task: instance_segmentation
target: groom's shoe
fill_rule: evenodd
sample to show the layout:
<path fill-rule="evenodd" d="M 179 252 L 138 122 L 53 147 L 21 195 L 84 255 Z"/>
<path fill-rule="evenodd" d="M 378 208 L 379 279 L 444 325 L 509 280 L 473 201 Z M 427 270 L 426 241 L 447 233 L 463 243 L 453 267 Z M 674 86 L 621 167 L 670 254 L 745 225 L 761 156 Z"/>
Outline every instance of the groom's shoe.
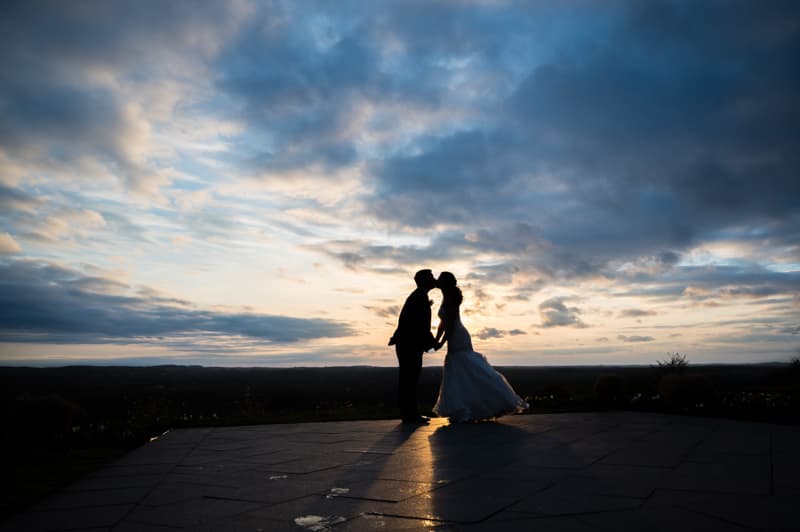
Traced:
<path fill-rule="evenodd" d="M 425 424 L 429 423 L 430 419 L 424 416 L 417 415 L 417 416 L 404 417 L 401 421 L 405 424 Z"/>

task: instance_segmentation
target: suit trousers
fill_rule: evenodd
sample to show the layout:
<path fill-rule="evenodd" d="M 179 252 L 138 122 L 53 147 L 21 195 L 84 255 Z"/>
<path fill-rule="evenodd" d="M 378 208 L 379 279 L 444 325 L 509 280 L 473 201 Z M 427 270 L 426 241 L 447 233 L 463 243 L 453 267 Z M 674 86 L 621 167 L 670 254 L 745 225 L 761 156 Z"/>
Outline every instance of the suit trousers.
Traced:
<path fill-rule="evenodd" d="M 417 407 L 417 386 L 422 366 L 423 350 L 416 347 L 405 347 L 397 343 L 396 348 L 399 368 L 398 377 L 398 403 L 402 418 L 412 418 L 419 415 Z"/>

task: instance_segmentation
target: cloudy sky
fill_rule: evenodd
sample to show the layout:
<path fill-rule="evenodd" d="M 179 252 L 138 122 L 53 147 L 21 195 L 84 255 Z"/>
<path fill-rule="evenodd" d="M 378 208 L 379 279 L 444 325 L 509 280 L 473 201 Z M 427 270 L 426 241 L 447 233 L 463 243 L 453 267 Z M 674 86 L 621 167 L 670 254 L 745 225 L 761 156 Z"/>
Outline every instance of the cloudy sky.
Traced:
<path fill-rule="evenodd" d="M 696 362 L 785 361 L 800 353 L 800 11 L 794 1 L 569 1 L 565 2 L 443 1 L 239 2 L 168 1 L 3 2 L 0 7 L 0 364 L 124 363 L 185 363 L 215 365 L 394 365 L 394 353 L 386 345 L 417 268 L 453 271 L 464 291 L 463 317 L 477 348 L 498 365 L 652 363 L 676 351 Z M 427 356 L 427 364 L 442 364 L 440 353 Z"/>

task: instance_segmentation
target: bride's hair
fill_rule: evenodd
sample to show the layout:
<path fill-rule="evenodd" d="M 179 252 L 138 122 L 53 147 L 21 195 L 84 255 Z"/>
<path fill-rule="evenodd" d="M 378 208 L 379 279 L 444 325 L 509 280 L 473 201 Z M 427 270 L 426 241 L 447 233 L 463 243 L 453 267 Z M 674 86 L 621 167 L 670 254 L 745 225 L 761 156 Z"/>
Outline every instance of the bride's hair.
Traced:
<path fill-rule="evenodd" d="M 457 281 L 454 275 L 450 272 L 445 272 L 440 273 L 437 283 L 443 294 L 444 303 L 448 305 L 459 305 L 463 300 L 463 296 L 461 290 L 457 285 Z"/>

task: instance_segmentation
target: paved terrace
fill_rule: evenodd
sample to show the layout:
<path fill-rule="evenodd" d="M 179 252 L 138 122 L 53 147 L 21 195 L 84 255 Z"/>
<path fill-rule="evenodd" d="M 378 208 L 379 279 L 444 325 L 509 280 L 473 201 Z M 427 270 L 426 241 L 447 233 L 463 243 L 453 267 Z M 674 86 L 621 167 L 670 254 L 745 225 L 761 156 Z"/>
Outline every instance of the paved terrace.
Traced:
<path fill-rule="evenodd" d="M 451 425 L 439 418 L 427 426 L 407 427 L 395 421 L 365 421 L 174 430 L 64 490 L 0 526 L 1 530 L 68 530 L 167 531 L 181 528 L 202 531 L 364 531 L 377 530 L 554 531 L 799 530 L 800 472 L 800 427 L 637 413 L 518 415 L 494 423 Z"/>

